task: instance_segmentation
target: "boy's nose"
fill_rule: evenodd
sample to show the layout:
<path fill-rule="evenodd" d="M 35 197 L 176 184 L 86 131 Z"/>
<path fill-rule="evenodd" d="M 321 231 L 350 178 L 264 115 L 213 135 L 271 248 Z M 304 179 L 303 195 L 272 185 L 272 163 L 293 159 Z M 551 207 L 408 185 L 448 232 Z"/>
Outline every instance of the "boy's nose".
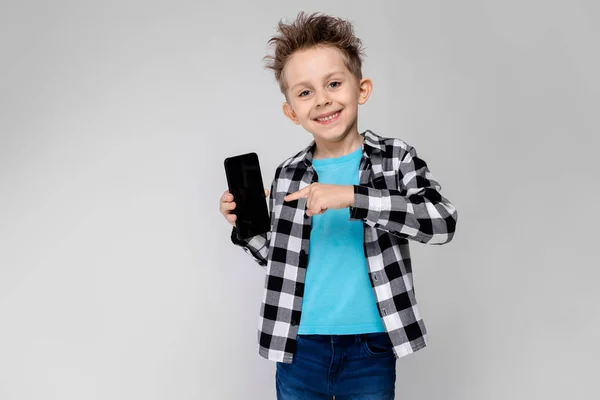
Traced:
<path fill-rule="evenodd" d="M 317 100 L 318 105 L 323 106 L 330 105 L 331 103 L 331 101 L 329 97 L 326 93 L 320 92 L 322 93 L 318 95 Z"/>

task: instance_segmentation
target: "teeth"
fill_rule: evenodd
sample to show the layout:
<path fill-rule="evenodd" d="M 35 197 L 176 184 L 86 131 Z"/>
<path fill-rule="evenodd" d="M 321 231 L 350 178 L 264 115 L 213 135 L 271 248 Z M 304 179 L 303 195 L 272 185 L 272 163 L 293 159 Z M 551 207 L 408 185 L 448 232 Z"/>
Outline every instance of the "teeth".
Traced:
<path fill-rule="evenodd" d="M 335 113 L 334 115 L 324 118 L 318 118 L 319 121 L 325 121 L 333 119 L 338 116 L 339 113 Z"/>

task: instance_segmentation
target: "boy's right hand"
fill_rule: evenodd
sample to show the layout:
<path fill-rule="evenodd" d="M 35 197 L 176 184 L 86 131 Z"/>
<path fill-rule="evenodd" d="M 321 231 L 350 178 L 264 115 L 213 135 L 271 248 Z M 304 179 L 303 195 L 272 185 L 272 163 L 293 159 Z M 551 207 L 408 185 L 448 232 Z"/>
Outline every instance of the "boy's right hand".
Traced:
<path fill-rule="evenodd" d="M 227 189 L 220 199 L 220 211 L 224 216 L 227 221 L 232 225 L 235 226 L 235 221 L 237 217 L 233 212 L 236 206 L 233 196 Z M 265 188 L 265 197 L 269 196 L 269 190 Z"/>

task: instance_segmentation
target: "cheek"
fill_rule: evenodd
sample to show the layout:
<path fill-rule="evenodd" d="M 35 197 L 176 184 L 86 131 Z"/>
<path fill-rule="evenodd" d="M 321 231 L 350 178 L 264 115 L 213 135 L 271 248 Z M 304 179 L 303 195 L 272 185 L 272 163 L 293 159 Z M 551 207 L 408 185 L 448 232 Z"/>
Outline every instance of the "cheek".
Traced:
<path fill-rule="evenodd" d="M 299 120 L 300 118 L 302 122 L 307 123 L 313 122 L 310 116 L 311 116 L 311 112 L 310 109 L 306 109 L 308 110 L 303 110 L 298 113 Z"/>

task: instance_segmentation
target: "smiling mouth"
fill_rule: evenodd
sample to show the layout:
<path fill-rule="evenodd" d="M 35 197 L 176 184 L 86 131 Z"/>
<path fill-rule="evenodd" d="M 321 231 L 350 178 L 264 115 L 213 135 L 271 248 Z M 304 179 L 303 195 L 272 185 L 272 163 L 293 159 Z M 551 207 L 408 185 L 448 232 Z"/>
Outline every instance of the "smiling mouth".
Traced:
<path fill-rule="evenodd" d="M 326 125 L 336 121 L 340 118 L 340 115 L 343 110 L 341 110 L 328 117 L 324 118 L 317 118 L 313 120 L 317 122 L 320 124 L 325 125 Z"/>

